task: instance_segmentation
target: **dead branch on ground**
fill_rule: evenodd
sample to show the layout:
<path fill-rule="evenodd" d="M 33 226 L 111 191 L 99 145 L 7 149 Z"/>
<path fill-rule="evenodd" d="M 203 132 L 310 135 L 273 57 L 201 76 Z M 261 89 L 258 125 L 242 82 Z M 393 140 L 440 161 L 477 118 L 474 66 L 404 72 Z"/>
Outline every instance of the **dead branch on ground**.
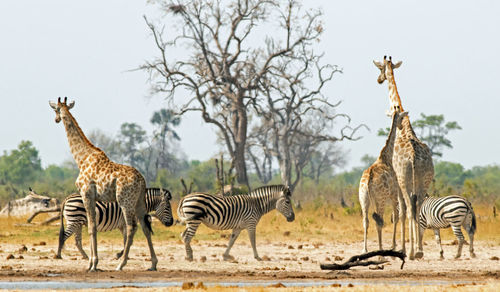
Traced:
<path fill-rule="evenodd" d="M 383 264 L 388 262 L 388 260 L 372 261 L 363 261 L 369 258 L 376 256 L 386 256 L 397 257 L 402 260 L 401 268 L 402 270 L 405 262 L 406 255 L 405 253 L 391 250 L 378 250 L 358 255 L 353 256 L 348 260 L 341 264 L 320 264 L 320 268 L 323 270 L 345 270 L 355 266 L 363 266 L 376 265 Z"/>

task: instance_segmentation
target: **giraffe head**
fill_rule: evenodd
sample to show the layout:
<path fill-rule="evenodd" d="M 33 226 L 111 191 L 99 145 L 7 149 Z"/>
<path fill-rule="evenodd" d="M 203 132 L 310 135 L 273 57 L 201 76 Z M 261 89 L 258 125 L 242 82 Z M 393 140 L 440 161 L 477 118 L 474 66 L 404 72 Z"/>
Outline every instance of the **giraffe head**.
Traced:
<path fill-rule="evenodd" d="M 72 108 L 74 107 L 75 102 L 73 101 L 68 104 L 67 103 L 67 97 L 65 97 L 63 102 L 61 102 L 61 98 L 59 97 L 57 101 L 57 102 L 48 101 L 51 108 L 53 108 L 56 114 L 55 122 L 58 123 L 61 121 L 61 109 L 65 109 L 68 111 Z"/>
<path fill-rule="evenodd" d="M 393 70 L 400 67 L 403 61 L 396 62 L 395 65 L 392 61 L 392 57 L 387 58 L 385 55 L 383 62 L 373 61 L 375 65 L 381 72 L 377 80 L 380 85 L 386 80 L 388 80 L 389 84 L 390 109 L 393 110 L 398 106 L 402 111 L 403 109 L 399 95 L 397 91 L 395 82 L 394 78 L 394 74 Z M 390 110 L 387 114 L 391 117 L 392 113 Z"/>
<path fill-rule="evenodd" d="M 392 55 L 391 57 L 390 55 L 388 60 L 386 55 L 385 57 L 384 55 L 384 59 L 383 63 L 379 61 L 375 61 L 375 59 L 373 62 L 377 68 L 379 68 L 381 72 L 377 80 L 379 84 L 382 84 L 385 80 L 391 78 L 389 77 L 393 77 L 393 69 L 399 68 L 401 66 L 402 62 L 403 61 L 400 61 L 394 64 L 392 61 Z"/>

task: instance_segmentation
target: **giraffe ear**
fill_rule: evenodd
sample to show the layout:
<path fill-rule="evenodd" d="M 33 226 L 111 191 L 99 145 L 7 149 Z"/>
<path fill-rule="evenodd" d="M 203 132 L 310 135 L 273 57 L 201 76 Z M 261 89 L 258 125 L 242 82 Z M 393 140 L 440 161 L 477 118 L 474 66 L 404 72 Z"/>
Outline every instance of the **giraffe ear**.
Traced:
<path fill-rule="evenodd" d="M 402 61 L 400 61 L 398 62 L 394 64 L 393 64 L 392 68 L 395 69 L 400 67 L 402 63 Z"/>
<path fill-rule="evenodd" d="M 381 71 L 383 68 L 383 64 L 381 62 L 373 60 L 373 62 L 377 68 L 379 68 Z"/>
<path fill-rule="evenodd" d="M 49 102 L 50 107 L 54 109 L 54 111 L 57 107 L 57 103 L 50 101 Z"/>
<path fill-rule="evenodd" d="M 73 108 L 75 104 L 75 101 L 71 101 L 73 102 L 70 102 L 68 106 L 68 110 Z"/>

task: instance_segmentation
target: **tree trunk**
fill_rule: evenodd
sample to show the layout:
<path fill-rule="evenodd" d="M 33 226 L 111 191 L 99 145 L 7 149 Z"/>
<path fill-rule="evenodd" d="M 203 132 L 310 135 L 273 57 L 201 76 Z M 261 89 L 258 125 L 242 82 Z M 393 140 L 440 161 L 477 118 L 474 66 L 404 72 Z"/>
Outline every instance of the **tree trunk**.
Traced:
<path fill-rule="evenodd" d="M 235 111 L 233 117 L 233 126 L 235 129 L 235 136 L 234 163 L 237 176 L 237 180 L 239 184 L 247 185 L 249 191 L 250 189 L 247 174 L 245 155 L 246 148 L 247 130 L 247 114 L 245 106 L 242 98 L 238 98 L 238 100 Z"/>

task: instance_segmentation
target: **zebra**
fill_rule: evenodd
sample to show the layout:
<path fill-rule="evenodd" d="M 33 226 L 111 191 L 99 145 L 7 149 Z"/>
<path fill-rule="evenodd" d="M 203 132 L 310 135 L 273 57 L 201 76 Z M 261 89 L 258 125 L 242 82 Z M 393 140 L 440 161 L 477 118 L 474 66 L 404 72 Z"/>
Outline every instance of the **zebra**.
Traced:
<path fill-rule="evenodd" d="M 232 229 L 232 231 L 227 248 L 223 256 L 224 261 L 234 259 L 229 253 L 235 241 L 243 229 L 246 229 L 249 235 L 255 259 L 260 261 L 261 259 L 257 253 L 255 237 L 256 227 L 261 217 L 275 208 L 290 222 L 294 221 L 295 217 L 291 202 L 291 193 L 289 187 L 282 185 L 272 185 L 258 188 L 247 194 L 228 196 L 213 195 L 204 193 L 192 193 L 182 198 L 179 203 L 177 211 L 181 221 L 186 223 L 186 229 L 180 234 L 185 245 L 186 253 L 186 260 L 193 261 L 193 253 L 190 242 L 200 224 L 203 223 L 210 228 L 220 230 L 225 230 Z"/>
<path fill-rule="evenodd" d="M 82 247 L 82 226 L 88 224 L 86 213 L 80 194 L 76 193 L 67 197 L 64 201 L 61 207 L 59 242 L 56 258 L 61 259 L 61 252 L 65 242 L 74 232 L 75 235 L 75 242 L 78 249 L 84 259 L 89 259 Z M 117 202 L 102 202 L 96 201 L 96 219 L 97 231 L 110 231 L 118 228 L 123 235 L 124 245 L 126 240 L 126 226 L 122 211 Z M 173 225 L 173 219 L 170 201 L 172 196 L 169 190 L 158 188 L 146 188 L 146 207 L 148 213 L 155 211 L 155 216 L 167 227 Z M 116 254 L 116 258 L 120 258 L 123 252 L 123 250 Z M 66 231 L 63 222 L 63 217 L 66 221 Z"/>
<path fill-rule="evenodd" d="M 461 196 L 451 195 L 452 196 L 440 197 L 427 197 L 422 204 L 420 212 L 419 222 L 420 234 L 419 243 L 421 246 L 424 230 L 427 229 L 434 229 L 435 238 L 440 248 L 440 258 L 444 259 L 442 246 L 441 244 L 440 229 L 443 228 L 451 227 L 458 240 L 458 249 L 455 258 L 460 258 L 463 244 L 464 244 L 465 240 L 461 230 L 462 225 L 467 232 L 470 240 L 469 250 L 471 258 L 475 257 L 473 245 L 474 236 L 476 229 L 476 220 L 474 211 L 469 201 Z"/>

